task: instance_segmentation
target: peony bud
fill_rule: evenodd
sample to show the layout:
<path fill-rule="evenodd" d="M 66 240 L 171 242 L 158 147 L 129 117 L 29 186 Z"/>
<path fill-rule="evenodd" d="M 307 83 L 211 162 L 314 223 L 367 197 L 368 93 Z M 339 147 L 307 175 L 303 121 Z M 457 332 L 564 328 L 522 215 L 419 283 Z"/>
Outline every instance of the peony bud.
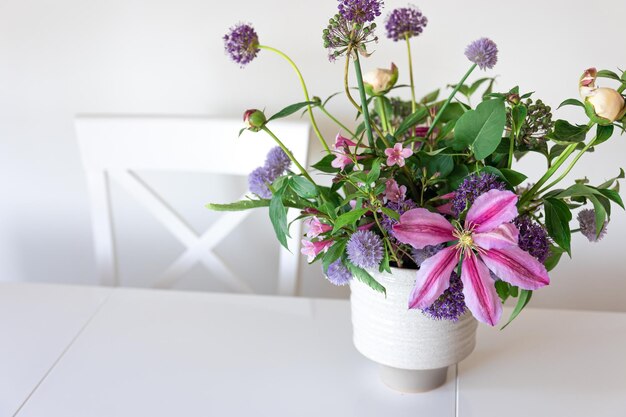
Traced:
<path fill-rule="evenodd" d="M 262 111 L 255 109 L 251 109 L 244 112 L 243 120 L 246 125 L 248 130 L 255 132 L 259 132 L 264 125 L 265 125 L 266 121 L 266 117 Z"/>
<path fill-rule="evenodd" d="M 391 69 L 383 69 L 379 68 L 369 72 L 364 75 L 363 80 L 366 93 L 371 96 L 381 96 L 387 92 L 396 84 L 398 77 L 398 68 L 393 62 L 391 65 Z"/>
<path fill-rule="evenodd" d="M 594 68 L 589 68 L 582 75 L 579 82 L 579 89 L 581 96 L 585 102 L 585 108 L 588 115 L 591 119 L 599 124 L 604 125 L 610 124 L 617 120 L 622 118 L 626 113 L 626 106 L 624 98 L 619 92 L 613 89 L 604 87 L 597 87 L 595 83 L 597 76 L 597 70 Z"/>

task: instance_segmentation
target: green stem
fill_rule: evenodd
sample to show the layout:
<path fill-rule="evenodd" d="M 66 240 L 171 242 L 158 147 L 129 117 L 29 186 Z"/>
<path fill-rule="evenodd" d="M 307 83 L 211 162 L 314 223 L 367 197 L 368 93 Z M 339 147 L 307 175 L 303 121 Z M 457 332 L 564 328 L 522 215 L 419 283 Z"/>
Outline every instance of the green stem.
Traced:
<path fill-rule="evenodd" d="M 271 136 L 297 167 L 303 176 L 309 180 L 312 184 L 316 184 L 314 180 L 310 176 L 306 170 L 296 159 L 291 152 L 283 143 L 267 126 L 263 126 L 261 129 Z"/>
<path fill-rule="evenodd" d="M 517 139 L 516 135 L 514 132 L 515 128 L 514 126 L 511 132 L 510 138 L 510 142 L 509 151 L 507 166 L 509 169 L 513 166 L 512 165 L 514 150 L 514 146 Z"/>
<path fill-rule="evenodd" d="M 444 103 L 440 110 L 437 113 L 426 135 L 427 138 L 431 134 L 442 115 L 445 110 L 460 88 L 472 72 L 476 68 L 477 64 L 473 64 L 459 82 L 454 88 L 452 92 Z"/>
<path fill-rule="evenodd" d="M 541 194 L 548 190 L 554 186 L 567 176 L 567 175 L 572 169 L 577 162 L 588 149 L 594 144 L 597 139 L 597 135 L 580 151 L 566 169 L 558 178 L 542 189 L 537 194 Z"/>
<path fill-rule="evenodd" d="M 382 126 L 385 131 L 385 132 L 390 133 L 391 131 L 389 122 L 387 117 L 386 108 L 383 97 L 376 97 L 376 98 L 380 112 L 380 114 Z"/>
<path fill-rule="evenodd" d="M 347 97 L 354 107 L 360 112 L 361 108 L 357 102 L 355 101 L 350 93 L 349 88 L 348 75 L 349 77 L 349 65 L 351 57 L 351 50 L 349 47 L 346 54 L 346 61 L 344 69 L 344 87 L 345 93 Z"/>
<path fill-rule="evenodd" d="M 306 101 L 311 101 L 308 92 L 304 79 L 300 71 L 294 62 L 291 58 L 281 51 L 272 47 L 263 45 L 259 45 L 258 48 L 268 50 L 273 52 L 284 58 L 292 67 L 296 73 L 300 81 L 304 94 Z M 331 154 L 330 148 L 324 139 L 317 125 L 311 106 L 307 105 L 309 116 L 314 130 L 320 142 L 328 154 Z"/>
<path fill-rule="evenodd" d="M 358 85 L 360 96 L 362 113 L 365 125 L 366 134 L 367 134 L 369 145 L 373 150 L 375 147 L 369 113 L 367 106 L 367 100 L 364 87 L 359 57 L 358 53 L 354 53 L 354 61 L 355 73 Z"/>
<path fill-rule="evenodd" d="M 413 73 L 412 59 L 410 43 L 409 37 L 408 33 L 405 34 L 405 38 L 407 46 L 408 58 L 409 71 L 410 81 L 410 85 L 412 101 L 411 100 L 412 110 L 413 114 L 416 110 L 416 106 L 415 89 Z"/>
<path fill-rule="evenodd" d="M 352 136 L 350 137 L 356 138 L 356 134 L 349 129 L 330 113 L 328 112 L 324 106 L 320 103 L 318 107 L 324 114 L 334 122 L 341 128 L 349 134 Z"/>

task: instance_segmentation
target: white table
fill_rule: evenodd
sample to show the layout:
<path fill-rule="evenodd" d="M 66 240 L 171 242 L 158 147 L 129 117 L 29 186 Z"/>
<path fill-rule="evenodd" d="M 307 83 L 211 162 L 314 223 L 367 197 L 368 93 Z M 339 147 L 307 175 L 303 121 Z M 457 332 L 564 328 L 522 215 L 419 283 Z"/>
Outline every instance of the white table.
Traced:
<path fill-rule="evenodd" d="M 16 340 L 0 355 L 0 370 L 11 369 L 9 375 L 0 372 L 0 416 L 30 417 L 221 416 L 257 415 L 286 416 L 531 416 L 625 416 L 626 406 L 626 314 L 543 310 L 529 309 L 503 332 L 480 326 L 477 350 L 456 368 L 451 368 L 447 385 L 427 394 L 402 395 L 385 388 L 378 380 L 376 366 L 358 354 L 352 346 L 348 301 L 126 289 L 103 289 L 60 286 L 0 285 L 0 310 L 6 312 L 5 301 L 23 314 L 0 315 L 0 328 L 5 340 Z M 34 320 L 22 316 L 43 301 L 46 306 L 45 318 L 56 325 L 31 327 Z M 21 380 L 20 390 L 5 390 L 14 378 Z"/>

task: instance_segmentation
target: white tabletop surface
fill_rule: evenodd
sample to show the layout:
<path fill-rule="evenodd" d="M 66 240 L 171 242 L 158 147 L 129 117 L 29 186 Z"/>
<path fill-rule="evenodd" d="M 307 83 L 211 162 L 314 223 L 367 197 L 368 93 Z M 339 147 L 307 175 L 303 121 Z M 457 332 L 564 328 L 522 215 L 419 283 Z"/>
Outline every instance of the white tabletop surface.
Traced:
<path fill-rule="evenodd" d="M 126 289 L 111 290 L 82 287 L 17 285 L 0 285 L 0 331 L 12 344 L 0 348 L 0 416 L 38 417 L 209 416 L 269 415 L 274 416 L 523 416 L 626 416 L 626 314 L 527 309 L 509 328 L 502 332 L 480 326 L 476 351 L 456 368 L 452 366 L 446 386 L 426 394 L 403 395 L 389 390 L 378 379 L 376 365 L 361 356 L 352 346 L 349 306 L 348 301 Z"/>

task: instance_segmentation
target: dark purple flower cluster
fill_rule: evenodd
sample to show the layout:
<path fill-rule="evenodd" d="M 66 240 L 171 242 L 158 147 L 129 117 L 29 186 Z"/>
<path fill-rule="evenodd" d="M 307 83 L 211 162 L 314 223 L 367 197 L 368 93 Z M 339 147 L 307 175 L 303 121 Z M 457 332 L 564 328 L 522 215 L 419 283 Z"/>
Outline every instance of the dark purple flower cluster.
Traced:
<path fill-rule="evenodd" d="M 526 216 L 518 216 L 513 222 L 519 231 L 518 245 L 523 250 L 527 252 L 538 260 L 539 262 L 544 263 L 550 253 L 549 241 L 547 231 L 539 224 L 532 221 L 530 217 Z"/>
<path fill-rule="evenodd" d="M 383 4 L 382 0 L 339 0 L 340 3 L 338 7 L 340 14 L 348 21 L 352 23 L 362 24 L 373 21 L 376 17 L 380 15 Z"/>
<path fill-rule="evenodd" d="M 258 47 L 259 43 L 258 36 L 252 25 L 241 23 L 230 28 L 229 32 L 223 37 L 225 50 L 234 62 L 238 63 L 242 67 L 252 61 L 260 50 Z"/>
<path fill-rule="evenodd" d="M 606 233 L 607 227 L 607 221 L 605 221 L 598 237 L 596 233 L 595 210 L 591 209 L 583 209 L 578 213 L 577 218 L 580 226 L 580 230 L 583 235 L 591 242 L 596 242 L 602 239 Z"/>
<path fill-rule="evenodd" d="M 384 206 L 388 208 L 401 215 L 407 211 L 413 209 L 417 207 L 416 203 L 409 199 L 405 199 L 397 202 L 392 201 L 388 201 Z M 382 213 L 382 218 L 381 225 L 390 235 L 393 239 L 393 233 L 392 226 L 398 223 L 398 221 L 388 216 L 384 213 Z"/>
<path fill-rule="evenodd" d="M 452 272 L 450 279 L 450 285 L 436 301 L 432 305 L 427 308 L 422 310 L 422 312 L 433 319 L 442 320 L 449 320 L 455 322 L 466 312 L 466 306 L 464 300 L 462 281 L 456 272 Z"/>
<path fill-rule="evenodd" d="M 434 245 L 435 246 L 428 245 L 421 249 L 412 249 L 412 255 L 415 262 L 418 267 L 427 259 L 434 255 L 444 248 L 445 246 L 444 244 Z"/>
<path fill-rule="evenodd" d="M 352 275 L 347 268 L 342 262 L 341 259 L 339 259 L 329 265 L 326 274 L 326 278 L 333 284 L 338 286 L 342 286 L 348 284 L 352 278 Z"/>
<path fill-rule="evenodd" d="M 462 211 L 467 207 L 471 206 L 477 197 L 493 189 L 501 190 L 505 190 L 506 188 L 505 184 L 495 175 L 490 173 L 482 173 L 478 174 L 473 174 L 465 178 L 456 190 L 454 198 L 452 200 L 452 211 L 457 218 Z"/>
<path fill-rule="evenodd" d="M 428 20 L 415 6 L 408 6 L 410 7 L 397 8 L 392 11 L 387 18 L 386 23 L 387 37 L 395 41 L 403 40 L 407 38 L 415 37 L 422 33 L 428 22 Z"/>
<path fill-rule="evenodd" d="M 383 257 L 383 243 L 381 238 L 373 232 L 368 230 L 360 230 L 351 235 L 346 247 L 346 252 L 350 261 L 355 265 L 361 268 L 373 268 L 379 265 Z"/>
<path fill-rule="evenodd" d="M 487 38 L 480 38 L 467 46 L 465 52 L 466 57 L 472 62 L 477 65 L 483 70 L 493 68 L 497 62 L 498 49 L 496 43 Z"/>
<path fill-rule="evenodd" d="M 257 195 L 262 198 L 270 199 L 272 195 L 269 185 L 284 173 L 289 167 L 291 162 L 288 156 L 279 146 L 273 148 L 268 152 L 264 166 L 257 168 L 249 174 L 248 179 L 249 189 L 252 193 Z"/>

